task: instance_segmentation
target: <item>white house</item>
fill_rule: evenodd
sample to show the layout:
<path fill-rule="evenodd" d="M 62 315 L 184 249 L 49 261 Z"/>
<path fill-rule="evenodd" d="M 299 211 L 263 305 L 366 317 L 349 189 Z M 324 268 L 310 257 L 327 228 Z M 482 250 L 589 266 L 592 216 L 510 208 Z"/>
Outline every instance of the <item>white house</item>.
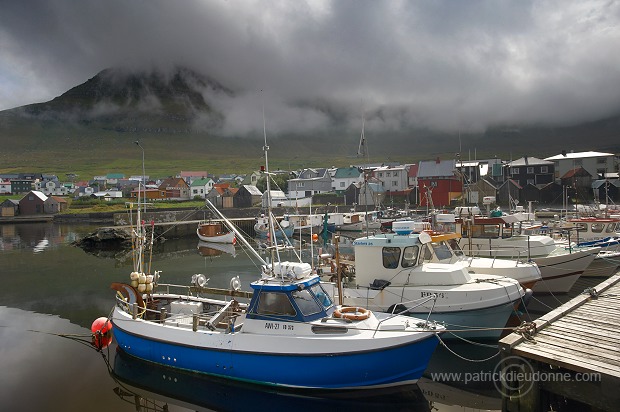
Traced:
<path fill-rule="evenodd" d="M 409 166 L 405 165 L 398 166 L 384 166 L 376 168 L 373 173 L 375 178 L 382 182 L 383 190 L 393 192 L 403 191 L 408 189 L 408 172 Z"/>
<path fill-rule="evenodd" d="M 613 153 L 607 153 L 590 151 L 586 152 L 570 152 L 562 151 L 561 154 L 545 158 L 545 160 L 554 162 L 555 166 L 555 178 L 557 179 L 574 169 L 581 167 L 587 171 L 596 180 L 598 177 L 603 178 L 606 173 L 610 173 L 617 172 L 617 160 Z"/>

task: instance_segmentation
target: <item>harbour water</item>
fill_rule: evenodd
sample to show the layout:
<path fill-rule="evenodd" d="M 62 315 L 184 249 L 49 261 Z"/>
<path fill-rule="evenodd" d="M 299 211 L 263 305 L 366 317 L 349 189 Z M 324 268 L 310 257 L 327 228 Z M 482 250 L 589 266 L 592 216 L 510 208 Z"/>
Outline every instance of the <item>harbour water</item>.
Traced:
<path fill-rule="evenodd" d="M 108 315 L 114 302 L 114 291 L 109 287 L 112 282 L 126 281 L 132 265 L 130 252 L 106 251 L 88 253 L 70 243 L 95 230 L 96 226 L 47 223 L 0 225 L 0 371 L 0 400 L 3 410 L 20 411 L 47 410 L 72 411 L 247 410 L 308 410 L 313 409 L 347 411 L 387 410 L 410 411 L 501 410 L 501 384 L 490 378 L 500 362 L 496 347 L 456 341 L 437 348 L 425 377 L 418 384 L 384 391 L 374 390 L 355 393 L 296 393 L 236 384 L 169 370 L 117 355 L 114 344 L 100 354 L 88 344 L 91 324 L 95 318 Z M 186 285 L 193 275 L 200 273 L 210 279 L 208 285 L 215 288 L 228 288 L 231 277 L 239 276 L 244 290 L 255 279 L 258 268 L 239 247 L 234 255 L 199 250 L 197 238 L 170 239 L 159 245 L 153 258 L 153 267 L 162 271 L 162 282 Z"/>

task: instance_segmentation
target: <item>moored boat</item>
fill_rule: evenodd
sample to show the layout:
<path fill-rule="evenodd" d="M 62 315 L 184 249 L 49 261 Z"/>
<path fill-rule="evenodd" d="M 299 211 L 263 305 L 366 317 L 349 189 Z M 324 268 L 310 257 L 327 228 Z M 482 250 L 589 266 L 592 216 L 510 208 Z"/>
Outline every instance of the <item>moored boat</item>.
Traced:
<path fill-rule="evenodd" d="M 516 280 L 507 277 L 478 273 L 471 273 L 465 262 L 428 262 L 426 257 L 433 254 L 432 239 L 427 233 L 400 233 L 380 234 L 358 238 L 353 243 L 355 250 L 355 277 L 343 289 L 344 302 L 351 305 L 365 305 L 374 310 L 397 312 L 404 310 L 416 317 L 428 317 L 436 321 L 445 322 L 449 330 L 458 330 L 458 335 L 463 337 L 497 339 L 501 334 L 514 308 L 522 302 L 525 292 Z"/>
<path fill-rule="evenodd" d="M 235 233 L 229 230 L 224 230 L 223 224 L 219 222 L 203 222 L 198 225 L 196 232 L 199 239 L 204 242 L 216 243 L 220 243 L 235 244 L 236 240 Z"/>
<path fill-rule="evenodd" d="M 134 357 L 169 367 L 240 381 L 270 386 L 306 389 L 352 389 L 396 386 L 416 382 L 422 375 L 439 341 L 437 336 L 445 328 L 430 321 L 396 314 L 378 313 L 362 307 L 346 307 L 335 303 L 306 262 L 280 262 L 278 246 L 273 246 L 275 236 L 269 236 L 271 258 L 269 263 L 263 260 L 231 223 L 228 228 L 239 235 L 239 239 L 261 262 L 259 278 L 250 284 L 252 292 L 241 292 L 239 278 L 232 278 L 230 290 L 224 292 L 233 299 L 215 299 L 201 296 L 207 281 L 203 275 L 194 275 L 192 287 L 160 284 L 160 273 L 149 274 L 143 252 L 146 241 L 140 224 L 135 233 L 137 258 L 130 278 L 136 284 L 113 283 L 117 296 L 111 319 L 119 349 Z M 273 215 L 269 209 L 270 233 L 274 232 Z M 267 146 L 265 137 L 265 162 L 268 175 Z M 268 194 L 270 185 L 267 179 Z"/>

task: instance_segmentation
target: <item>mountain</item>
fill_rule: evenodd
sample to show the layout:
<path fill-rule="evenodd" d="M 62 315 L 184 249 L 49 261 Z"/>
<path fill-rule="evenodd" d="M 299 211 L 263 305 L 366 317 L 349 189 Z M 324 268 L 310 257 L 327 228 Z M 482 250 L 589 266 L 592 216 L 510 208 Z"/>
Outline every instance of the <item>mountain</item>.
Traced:
<path fill-rule="evenodd" d="M 52 173 L 76 173 L 90 175 L 112 172 L 140 174 L 142 154 L 134 142 L 138 140 L 144 148 L 147 174 L 165 176 L 184 170 L 205 170 L 216 173 L 233 172 L 243 173 L 258 169 L 262 162 L 262 130 L 254 136 L 232 136 L 225 133 L 226 114 L 217 109 L 218 103 L 235 99 L 241 92 L 188 68 L 179 67 L 169 72 L 108 69 L 48 102 L 33 104 L 0 112 L 0 172 L 37 171 Z M 396 161 L 409 162 L 438 157 L 454 157 L 461 147 L 463 159 L 497 157 L 508 159 L 527 155 L 541 157 L 557 154 L 562 150 L 620 152 L 620 116 L 567 127 L 541 127 L 530 125 L 505 125 L 493 127 L 480 134 L 453 134 L 420 128 L 386 132 L 366 131 L 370 162 Z M 324 115 L 331 126 L 319 132 L 281 132 L 269 138 L 271 167 L 285 169 L 307 166 L 344 166 L 367 161 L 356 157 L 360 131 L 349 129 L 346 108 L 336 102 L 324 100 L 289 102 L 295 108 L 309 108 Z M 380 108 L 366 116 L 383 116 Z"/>

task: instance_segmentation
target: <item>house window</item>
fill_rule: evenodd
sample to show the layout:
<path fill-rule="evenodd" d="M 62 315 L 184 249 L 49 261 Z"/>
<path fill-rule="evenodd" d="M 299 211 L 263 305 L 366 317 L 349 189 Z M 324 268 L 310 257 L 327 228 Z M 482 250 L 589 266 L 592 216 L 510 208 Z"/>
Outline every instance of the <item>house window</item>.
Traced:
<path fill-rule="evenodd" d="M 607 162 L 606 163 L 606 158 L 602 157 L 598 157 L 600 158 L 597 158 L 597 163 L 600 164 L 606 164 Z"/>
<path fill-rule="evenodd" d="M 386 177 L 391 177 L 391 172 L 386 172 Z"/>
<path fill-rule="evenodd" d="M 574 159 L 574 165 L 577 166 L 581 166 L 583 162 L 582 163 L 582 159 Z"/>
<path fill-rule="evenodd" d="M 382 178 L 383 177 L 383 173 L 381 172 L 379 172 L 378 175 L 379 178 Z"/>
<path fill-rule="evenodd" d="M 548 166 L 541 166 L 541 173 L 548 173 Z"/>
<path fill-rule="evenodd" d="M 343 188 L 345 187 L 345 182 L 340 182 L 340 187 Z"/>
<path fill-rule="evenodd" d="M 297 187 L 302 187 L 303 189 L 304 185 L 304 182 L 298 182 L 297 185 Z"/>
<path fill-rule="evenodd" d="M 519 168 L 510 168 L 510 173 L 511 175 L 515 175 L 519 174 Z"/>
<path fill-rule="evenodd" d="M 398 181 L 392 181 L 392 186 L 395 187 L 398 185 Z"/>
<path fill-rule="evenodd" d="M 398 177 L 398 172 L 394 171 L 396 172 L 393 172 L 393 176 L 396 177 Z"/>
<path fill-rule="evenodd" d="M 534 184 L 534 179 L 527 179 L 527 184 L 529 184 L 534 185 L 535 183 Z"/>
<path fill-rule="evenodd" d="M 527 169 L 526 173 L 529 174 L 533 174 L 534 172 L 534 167 L 527 167 Z"/>

